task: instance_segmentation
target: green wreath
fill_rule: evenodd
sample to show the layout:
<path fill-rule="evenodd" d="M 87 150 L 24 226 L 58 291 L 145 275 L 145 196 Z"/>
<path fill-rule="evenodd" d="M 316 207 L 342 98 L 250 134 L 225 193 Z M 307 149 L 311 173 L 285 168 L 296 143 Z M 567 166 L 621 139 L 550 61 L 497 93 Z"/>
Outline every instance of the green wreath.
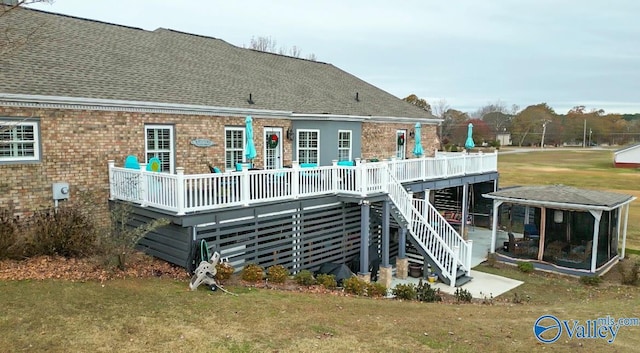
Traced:
<path fill-rule="evenodd" d="M 271 134 L 268 139 L 267 144 L 269 148 L 273 148 L 272 149 L 277 147 L 279 142 L 278 136 L 275 134 Z"/>
<path fill-rule="evenodd" d="M 398 135 L 397 142 L 397 143 L 399 146 L 403 146 L 405 142 L 405 138 L 404 134 L 400 134 L 402 135 Z"/>

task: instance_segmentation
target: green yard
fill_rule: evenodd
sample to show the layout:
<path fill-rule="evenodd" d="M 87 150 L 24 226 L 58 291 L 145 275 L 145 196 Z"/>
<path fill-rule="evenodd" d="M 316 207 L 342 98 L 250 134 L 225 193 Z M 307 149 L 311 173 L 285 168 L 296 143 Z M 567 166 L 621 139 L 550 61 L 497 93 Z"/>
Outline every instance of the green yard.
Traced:
<path fill-rule="evenodd" d="M 460 352 L 610 352 L 631 352 L 640 347 L 640 327 L 622 327 L 611 345 L 600 339 L 569 339 L 565 336 L 553 344 L 540 344 L 533 335 L 533 322 L 543 314 L 552 314 L 563 320 L 590 320 L 609 315 L 615 318 L 640 318 L 639 287 L 621 285 L 615 269 L 605 276 L 604 282 L 596 287 L 586 286 L 575 278 L 538 273 L 525 274 L 512 267 L 494 268 L 482 265 L 475 270 L 494 273 L 524 281 L 523 285 L 487 303 L 457 304 L 405 302 L 393 300 L 346 297 L 341 294 L 325 294 L 229 286 L 238 296 L 204 290 L 189 292 L 187 281 L 154 278 L 120 279 L 103 282 L 91 281 L 85 283 L 61 280 L 0 281 L 0 352 L 322 352 L 426 352 L 437 351 Z M 611 151 L 569 151 L 501 155 L 499 159 L 500 185 L 563 183 L 580 187 L 624 192 L 640 196 L 640 172 L 629 170 L 617 170 L 610 167 Z M 629 245 L 640 250 L 640 208 L 635 200 L 629 222 Z"/>

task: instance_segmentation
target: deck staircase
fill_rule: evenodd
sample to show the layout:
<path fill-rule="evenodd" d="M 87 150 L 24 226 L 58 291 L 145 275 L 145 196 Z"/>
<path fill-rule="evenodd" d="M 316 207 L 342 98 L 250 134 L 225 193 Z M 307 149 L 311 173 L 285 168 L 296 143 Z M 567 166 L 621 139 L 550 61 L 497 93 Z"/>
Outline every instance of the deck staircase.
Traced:
<path fill-rule="evenodd" d="M 432 269 L 437 271 L 441 281 L 453 287 L 460 286 L 471 280 L 470 273 L 472 243 L 463 239 L 460 235 L 430 203 L 419 199 L 414 199 L 394 176 L 392 172 L 388 171 L 386 177 L 388 181 L 388 194 L 393 206 L 391 210 L 391 215 L 398 224 L 406 227 L 410 235 L 409 240 L 425 259 L 425 265 L 430 264 Z"/>

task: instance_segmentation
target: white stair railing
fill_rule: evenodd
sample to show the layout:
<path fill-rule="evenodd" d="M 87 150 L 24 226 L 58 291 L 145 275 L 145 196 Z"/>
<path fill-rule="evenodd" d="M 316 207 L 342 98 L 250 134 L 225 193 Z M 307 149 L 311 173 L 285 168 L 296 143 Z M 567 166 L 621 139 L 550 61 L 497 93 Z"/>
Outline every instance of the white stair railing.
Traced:
<path fill-rule="evenodd" d="M 443 277 L 448 278 L 451 286 L 455 288 L 458 266 L 470 275 L 470 265 L 471 243 L 465 241 L 437 211 L 433 206 L 427 203 L 419 208 L 414 202 L 413 198 L 397 180 L 390 171 L 387 171 L 388 193 L 391 200 L 408 225 L 409 232 L 439 269 Z M 427 213 L 420 212 L 426 208 Z"/>

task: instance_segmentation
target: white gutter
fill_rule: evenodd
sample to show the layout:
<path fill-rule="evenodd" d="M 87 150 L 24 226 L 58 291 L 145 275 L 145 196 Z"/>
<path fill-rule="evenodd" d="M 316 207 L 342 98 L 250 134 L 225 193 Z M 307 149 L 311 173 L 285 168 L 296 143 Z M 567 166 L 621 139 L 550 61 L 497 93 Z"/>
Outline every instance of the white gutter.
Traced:
<path fill-rule="evenodd" d="M 13 94 L 0 93 L 0 102 L 15 106 L 60 109 L 100 110 L 155 113 L 179 114 L 192 115 L 212 115 L 235 116 L 244 116 L 249 115 L 271 117 L 289 118 L 292 112 L 288 111 L 221 107 L 168 103 L 164 103 L 88 98 L 52 96 Z"/>
<path fill-rule="evenodd" d="M 546 201 L 532 200 L 523 199 L 517 198 L 513 198 L 491 195 L 484 194 L 483 197 L 501 201 L 509 203 L 524 205 L 528 205 L 561 209 L 583 210 L 587 211 L 591 210 L 595 210 L 610 211 L 625 205 L 634 201 L 637 197 L 632 197 L 628 200 L 618 204 L 612 207 L 580 204 L 566 203 Z"/>
<path fill-rule="evenodd" d="M 0 93 L 0 102 L 10 106 L 57 109 L 74 109 L 108 111 L 117 111 L 190 115 L 223 116 L 242 116 L 251 115 L 257 117 L 264 117 L 297 120 L 319 120 L 363 122 L 361 121 L 384 122 L 413 123 L 419 122 L 429 124 L 441 124 L 442 119 L 398 117 L 349 115 L 335 114 L 315 114 L 295 113 L 290 111 L 225 107 L 153 102 L 73 97 L 18 94 Z"/>

